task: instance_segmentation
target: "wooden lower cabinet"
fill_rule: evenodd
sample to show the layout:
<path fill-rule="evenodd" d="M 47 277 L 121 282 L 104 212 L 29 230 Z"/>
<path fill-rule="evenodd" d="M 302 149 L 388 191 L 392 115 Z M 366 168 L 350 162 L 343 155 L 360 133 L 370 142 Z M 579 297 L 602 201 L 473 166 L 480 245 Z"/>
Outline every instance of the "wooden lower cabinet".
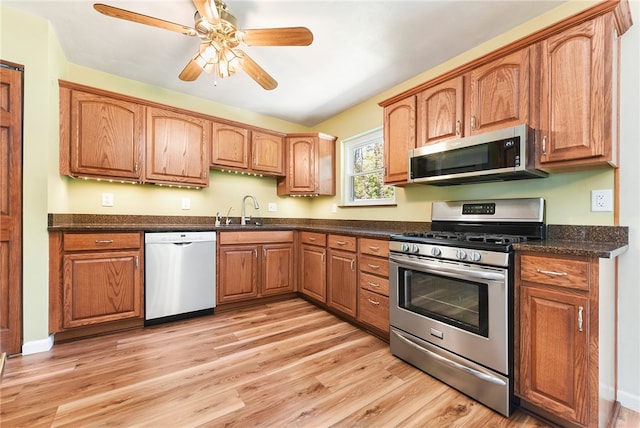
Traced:
<path fill-rule="evenodd" d="M 50 238 L 50 332 L 57 333 L 75 329 L 101 326 L 121 321 L 136 320 L 143 322 L 143 234 L 139 232 L 125 233 L 51 233 Z M 119 329 L 114 325 L 113 330 Z"/>
<path fill-rule="evenodd" d="M 300 233 L 300 250 L 299 255 L 300 259 L 299 264 L 300 268 L 299 273 L 299 282 L 298 291 L 306 296 L 323 303 L 326 303 L 327 295 L 326 287 L 327 283 L 327 275 L 326 277 L 327 263 L 326 234 L 304 231 Z"/>
<path fill-rule="evenodd" d="M 328 244 L 327 290 L 327 305 L 332 308 L 344 314 L 355 318 L 357 314 L 357 255 L 355 251 L 357 246 L 355 237 L 351 236 L 333 235 L 329 235 Z"/>
<path fill-rule="evenodd" d="M 266 296 L 287 293 L 295 291 L 293 270 L 294 256 L 294 246 L 293 231 L 241 231 L 239 232 L 220 232 L 218 241 L 219 245 L 218 254 L 217 303 L 220 304 L 248 300 Z"/>
<path fill-rule="evenodd" d="M 388 241 L 365 238 L 359 238 L 359 276 L 358 299 L 358 320 L 389 335 L 389 265 L 388 260 L 389 248 Z"/>
<path fill-rule="evenodd" d="M 517 375 L 515 391 L 521 398 L 521 405 L 548 418 L 559 425 L 590 427 L 607 426 L 613 414 L 615 402 L 615 271 L 612 260 L 604 259 L 524 253 L 517 256 L 517 276 L 516 285 L 518 300 L 516 327 L 519 331 L 516 352 Z"/>

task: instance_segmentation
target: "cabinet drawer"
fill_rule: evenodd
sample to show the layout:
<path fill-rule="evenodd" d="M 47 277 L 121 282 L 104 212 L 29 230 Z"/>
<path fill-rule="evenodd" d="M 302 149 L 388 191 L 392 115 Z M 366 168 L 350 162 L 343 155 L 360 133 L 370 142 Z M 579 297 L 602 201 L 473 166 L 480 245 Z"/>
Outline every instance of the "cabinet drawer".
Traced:
<path fill-rule="evenodd" d="M 367 273 L 361 272 L 359 278 L 360 278 L 359 283 L 361 288 L 381 294 L 385 296 L 389 296 L 389 283 L 388 278 L 385 278 L 373 275 Z"/>
<path fill-rule="evenodd" d="M 136 249 L 141 247 L 141 233 L 65 233 L 63 237 L 63 247 L 64 251 L 106 250 L 116 249 Z"/>
<path fill-rule="evenodd" d="M 361 321 L 373 326 L 384 332 L 389 332 L 389 298 L 363 289 L 359 289 L 359 300 L 358 304 L 359 310 L 359 318 Z"/>
<path fill-rule="evenodd" d="M 321 246 L 326 246 L 326 234 L 321 233 L 309 232 L 304 231 L 300 233 L 300 242 L 303 244 L 307 244 Z"/>
<path fill-rule="evenodd" d="M 356 238 L 351 236 L 335 235 L 329 235 L 329 247 L 343 250 L 348 251 L 356 251 Z"/>
<path fill-rule="evenodd" d="M 581 290 L 589 290 L 590 282 L 590 262 L 586 260 L 528 255 L 521 256 L 521 279 L 525 281 L 548 285 L 564 287 Z"/>
<path fill-rule="evenodd" d="M 380 240 L 365 238 L 360 238 L 360 252 L 363 254 L 367 254 L 387 258 L 389 254 L 389 241 Z"/>
<path fill-rule="evenodd" d="M 360 271 L 382 276 L 388 278 L 389 274 L 389 266 L 388 259 L 364 255 L 360 255 L 359 262 Z"/>

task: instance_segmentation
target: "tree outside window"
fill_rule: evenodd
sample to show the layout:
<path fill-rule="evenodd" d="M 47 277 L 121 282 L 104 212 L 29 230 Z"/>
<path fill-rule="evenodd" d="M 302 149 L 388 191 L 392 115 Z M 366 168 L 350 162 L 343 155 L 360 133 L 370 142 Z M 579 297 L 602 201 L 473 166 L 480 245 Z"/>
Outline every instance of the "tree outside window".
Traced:
<path fill-rule="evenodd" d="M 357 206 L 364 205 L 384 205 L 395 204 L 395 188 L 384 184 L 384 149 L 382 128 L 378 128 L 343 141 L 343 158 L 344 162 L 343 193 L 342 201 L 343 205 Z"/>

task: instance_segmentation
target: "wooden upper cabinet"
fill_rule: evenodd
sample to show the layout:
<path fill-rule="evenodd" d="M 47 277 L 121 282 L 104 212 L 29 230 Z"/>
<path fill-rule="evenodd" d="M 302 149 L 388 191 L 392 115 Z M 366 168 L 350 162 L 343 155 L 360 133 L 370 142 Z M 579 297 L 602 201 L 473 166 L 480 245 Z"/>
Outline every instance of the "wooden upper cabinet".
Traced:
<path fill-rule="evenodd" d="M 60 93 L 61 113 L 60 169 L 62 174 L 74 176 L 105 177 L 111 177 L 139 181 L 142 173 L 142 156 L 144 120 L 144 107 L 136 103 L 103 95 L 83 92 L 61 87 Z"/>
<path fill-rule="evenodd" d="M 329 195 L 335 195 L 335 144 L 336 138 L 325 134 L 317 133 L 309 133 L 307 134 L 290 134 L 287 138 L 287 175 L 278 179 L 277 190 L 277 195 L 304 195 L 308 196 Z"/>
<path fill-rule="evenodd" d="M 468 74 L 468 106 L 465 127 L 467 135 L 472 135 L 503 127 L 527 123 L 530 118 L 529 112 L 530 102 L 530 48 L 526 48 L 473 69 Z"/>
<path fill-rule="evenodd" d="M 251 157 L 252 161 L 251 169 L 255 171 L 281 176 L 285 174 L 284 168 L 285 142 L 284 137 L 279 135 L 256 131 L 251 131 L 251 147 L 252 153 Z"/>
<path fill-rule="evenodd" d="M 568 29 L 541 42 L 541 96 L 540 113 L 542 141 L 539 160 L 541 167 L 558 167 L 590 164 L 617 165 L 617 143 L 614 139 L 614 129 L 617 125 L 617 84 L 618 42 L 612 14 L 607 14 Z"/>
<path fill-rule="evenodd" d="M 385 184 L 403 184 L 408 182 L 408 151 L 416 147 L 416 97 L 412 96 L 396 102 L 384 108 L 384 141 L 385 173 L 384 180 Z"/>
<path fill-rule="evenodd" d="M 249 168 L 249 135 L 250 131 L 246 128 L 220 123 L 213 123 L 213 136 L 211 148 L 211 166 L 227 167 L 245 170 Z"/>
<path fill-rule="evenodd" d="M 208 149 L 210 145 L 211 131 L 211 123 L 207 120 L 197 117 L 169 110 L 152 107 L 147 107 L 146 136 L 146 157 L 145 180 L 149 182 L 172 184 L 180 184 L 200 186 L 207 186 L 209 177 Z"/>
<path fill-rule="evenodd" d="M 463 136 L 464 116 L 464 76 L 459 76 L 450 80 L 429 88 L 418 94 L 417 99 L 417 147 L 448 139 L 459 138 Z"/>

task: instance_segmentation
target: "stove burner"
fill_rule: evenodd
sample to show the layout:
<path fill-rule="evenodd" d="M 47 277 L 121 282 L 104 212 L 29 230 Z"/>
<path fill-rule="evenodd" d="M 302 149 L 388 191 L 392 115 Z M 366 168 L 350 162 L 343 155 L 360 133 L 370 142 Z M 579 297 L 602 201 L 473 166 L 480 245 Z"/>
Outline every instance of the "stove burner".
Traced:
<path fill-rule="evenodd" d="M 482 243 L 488 246 L 496 245 L 497 246 L 503 246 L 526 241 L 530 238 L 524 235 L 501 234 L 487 233 L 463 232 L 437 231 L 432 231 L 420 232 L 414 231 L 412 232 L 406 232 L 402 234 L 403 237 L 412 238 L 412 242 L 421 241 L 426 243 L 441 242 L 457 243 L 466 242 Z"/>

